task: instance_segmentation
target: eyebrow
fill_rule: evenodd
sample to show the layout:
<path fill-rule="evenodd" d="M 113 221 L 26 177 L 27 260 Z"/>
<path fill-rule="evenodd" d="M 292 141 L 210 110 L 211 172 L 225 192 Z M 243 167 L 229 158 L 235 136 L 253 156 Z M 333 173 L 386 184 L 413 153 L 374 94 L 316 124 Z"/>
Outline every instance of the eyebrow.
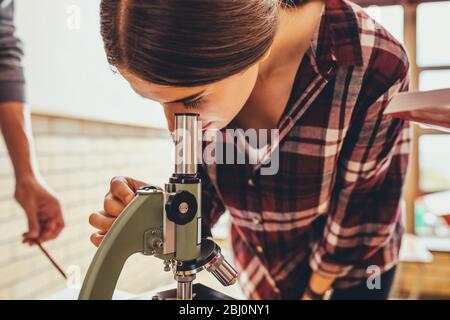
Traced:
<path fill-rule="evenodd" d="M 173 103 L 188 102 L 196 99 L 200 97 L 206 90 L 205 89 L 195 94 L 182 98 L 173 101 L 165 102 L 168 103 Z"/>

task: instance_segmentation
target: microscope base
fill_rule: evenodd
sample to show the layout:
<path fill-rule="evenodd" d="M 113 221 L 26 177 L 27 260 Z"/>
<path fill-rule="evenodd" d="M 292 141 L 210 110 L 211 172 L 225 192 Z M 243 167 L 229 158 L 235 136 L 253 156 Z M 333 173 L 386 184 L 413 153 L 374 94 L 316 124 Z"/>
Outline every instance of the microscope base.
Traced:
<path fill-rule="evenodd" d="M 193 300 L 235 300 L 235 299 L 216 290 L 210 288 L 200 283 L 193 284 Z M 152 298 L 155 300 L 176 300 L 177 294 L 177 289 L 171 289 L 159 292 Z"/>

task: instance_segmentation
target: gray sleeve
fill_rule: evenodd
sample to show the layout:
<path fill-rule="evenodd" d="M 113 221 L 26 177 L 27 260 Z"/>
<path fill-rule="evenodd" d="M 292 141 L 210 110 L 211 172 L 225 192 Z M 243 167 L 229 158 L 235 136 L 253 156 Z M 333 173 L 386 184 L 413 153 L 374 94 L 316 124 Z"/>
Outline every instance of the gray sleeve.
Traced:
<path fill-rule="evenodd" d="M 15 36 L 14 15 L 14 0 L 0 0 L 0 102 L 11 101 L 25 101 L 25 82 L 22 64 L 23 50 L 21 41 Z"/>

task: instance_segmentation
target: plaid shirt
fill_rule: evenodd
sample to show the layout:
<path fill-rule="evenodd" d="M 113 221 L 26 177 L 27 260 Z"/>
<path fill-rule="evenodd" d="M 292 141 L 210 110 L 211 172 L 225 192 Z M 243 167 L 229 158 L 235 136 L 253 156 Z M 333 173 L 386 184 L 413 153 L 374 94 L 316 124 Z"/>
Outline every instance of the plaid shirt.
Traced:
<path fill-rule="evenodd" d="M 278 147 L 279 171 L 274 175 L 260 175 L 261 164 L 202 164 L 200 172 L 203 180 L 202 203 L 203 221 L 207 231 L 227 209 L 231 216 L 231 237 L 236 265 L 240 274 L 240 284 L 249 299 L 300 299 L 306 270 L 312 270 L 326 276 L 336 277 L 334 288 L 343 288 L 360 284 L 370 276 L 370 266 L 377 266 L 381 273 L 397 265 L 402 232 L 400 198 L 408 161 L 409 143 L 408 122 L 383 116 L 383 111 L 394 94 L 408 90 L 409 62 L 403 46 L 355 4 L 346 1 L 331 0 L 326 2 L 320 25 L 298 69 L 289 101 L 279 123 L 279 141 L 272 144 L 266 155 L 270 157 Z"/>

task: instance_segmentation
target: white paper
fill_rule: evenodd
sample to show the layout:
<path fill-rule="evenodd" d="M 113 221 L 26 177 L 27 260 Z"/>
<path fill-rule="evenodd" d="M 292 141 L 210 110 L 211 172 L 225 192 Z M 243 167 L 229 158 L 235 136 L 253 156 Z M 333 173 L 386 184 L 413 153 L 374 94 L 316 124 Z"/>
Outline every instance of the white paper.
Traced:
<path fill-rule="evenodd" d="M 401 93 L 393 97 L 386 109 L 384 114 L 399 118 L 424 124 L 432 126 L 434 128 L 447 131 L 450 131 L 450 89 L 441 89 L 439 90 L 405 93 Z"/>

